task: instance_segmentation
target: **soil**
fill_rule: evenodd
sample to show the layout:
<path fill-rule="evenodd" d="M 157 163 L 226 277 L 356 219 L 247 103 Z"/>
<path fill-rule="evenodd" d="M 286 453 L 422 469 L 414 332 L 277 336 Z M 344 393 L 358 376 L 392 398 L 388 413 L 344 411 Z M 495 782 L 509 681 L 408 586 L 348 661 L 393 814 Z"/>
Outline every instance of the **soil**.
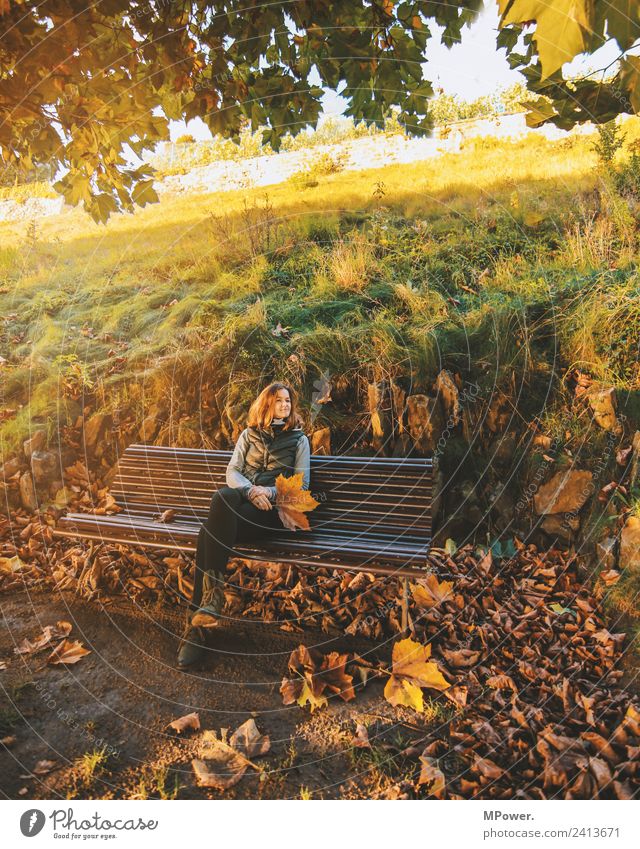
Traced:
<path fill-rule="evenodd" d="M 351 637 L 331 638 L 321 632 L 287 633 L 274 626 L 242 620 L 218 632 L 215 648 L 200 670 L 184 673 L 174 667 L 177 643 L 183 627 L 183 615 L 162 608 L 88 602 L 70 594 L 37 591 L 12 591 L 0 597 L 0 669 L 0 737 L 0 792 L 4 798 L 62 799 L 73 798 L 366 798 L 397 793 L 401 777 L 420 770 L 415 757 L 409 764 L 398 762 L 397 750 L 425 739 L 430 727 L 446 719 L 448 708 L 436 709 L 430 718 L 392 708 L 382 697 L 383 681 L 371 680 L 352 703 L 331 699 L 327 708 L 312 713 L 296 705 L 284 707 L 279 690 L 290 653 L 301 643 L 328 651 L 356 651 L 371 660 L 388 655 L 388 647 Z M 202 729 L 233 730 L 252 716 L 261 732 L 270 735 L 271 749 L 237 785 L 223 792 L 198 786 L 190 762 L 197 754 L 198 732 L 177 737 L 167 723 L 193 711 L 198 711 Z M 70 639 L 78 639 L 92 652 L 73 665 L 46 665 L 47 651 L 18 656 L 13 650 L 26 638 L 34 639 L 59 619 L 73 623 Z M 367 724 L 373 749 L 353 748 L 353 738 L 357 723 Z M 51 771 L 39 775 L 32 772 L 40 761 L 54 761 Z"/>

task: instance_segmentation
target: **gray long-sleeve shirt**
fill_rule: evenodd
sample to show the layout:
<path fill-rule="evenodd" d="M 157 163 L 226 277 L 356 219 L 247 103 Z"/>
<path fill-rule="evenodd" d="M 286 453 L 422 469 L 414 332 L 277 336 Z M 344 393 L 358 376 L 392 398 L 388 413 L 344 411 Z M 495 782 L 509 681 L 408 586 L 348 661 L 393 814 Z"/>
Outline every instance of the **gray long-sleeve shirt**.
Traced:
<path fill-rule="evenodd" d="M 229 487 L 241 489 L 246 498 L 253 484 L 245 475 L 245 460 L 249 444 L 248 432 L 246 428 L 240 435 L 236 443 L 233 453 L 226 470 L 226 483 Z M 294 474 L 302 474 L 302 488 L 308 490 L 310 482 L 310 447 L 308 438 L 304 435 L 297 443 L 294 467 Z M 270 501 L 275 504 L 276 496 L 276 486 L 265 487 L 270 490 Z"/>

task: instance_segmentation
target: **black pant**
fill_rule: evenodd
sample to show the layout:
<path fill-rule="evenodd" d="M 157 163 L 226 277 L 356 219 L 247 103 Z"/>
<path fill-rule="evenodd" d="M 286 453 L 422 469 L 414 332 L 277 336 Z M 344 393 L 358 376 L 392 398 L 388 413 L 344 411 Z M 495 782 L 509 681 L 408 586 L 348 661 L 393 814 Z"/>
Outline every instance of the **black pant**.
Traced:
<path fill-rule="evenodd" d="M 212 495 L 208 517 L 199 532 L 196 555 L 196 569 L 192 605 L 196 607 L 200 604 L 204 575 L 208 573 L 206 581 L 215 587 L 212 607 L 221 613 L 224 603 L 224 578 L 227 563 L 230 557 L 236 555 L 232 547 L 238 542 L 247 542 L 259 539 L 284 528 L 276 509 L 262 510 L 243 498 L 240 489 L 223 486 Z"/>

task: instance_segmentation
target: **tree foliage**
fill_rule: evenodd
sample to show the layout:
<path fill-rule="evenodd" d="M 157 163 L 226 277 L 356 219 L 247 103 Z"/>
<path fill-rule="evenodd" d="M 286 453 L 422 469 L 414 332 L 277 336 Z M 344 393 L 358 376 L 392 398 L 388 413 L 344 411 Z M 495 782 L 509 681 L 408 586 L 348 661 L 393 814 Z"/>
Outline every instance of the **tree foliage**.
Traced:
<path fill-rule="evenodd" d="M 0 0 L 0 152 L 6 167 L 28 170 L 45 163 L 58 172 L 56 187 L 71 205 L 81 203 L 97 222 L 106 220 L 110 213 L 157 200 L 149 165 L 132 166 L 127 145 L 138 155 L 169 137 L 169 120 L 202 118 L 214 134 L 237 140 L 244 125 L 262 129 L 263 141 L 278 150 L 283 135 L 317 124 L 323 88 L 338 89 L 348 102 L 346 114 L 381 127 L 393 106 L 398 110 L 398 119 L 412 134 L 428 134 L 432 124 L 428 103 L 434 91 L 422 72 L 433 22 L 442 28 L 440 40 L 448 46 L 460 42 L 463 27 L 473 22 L 483 0 L 455 2 L 395 2 L 391 0 L 301 0 L 250 5 L 236 0 L 212 4 L 206 0 L 100 0 L 92 4 L 69 0 Z M 502 20 L 497 46 L 506 48 L 511 64 L 524 72 L 529 88 L 539 96 L 531 102 L 531 124 L 551 121 L 565 128 L 583 119 L 608 120 L 617 113 L 640 109 L 640 58 L 625 57 L 614 80 L 563 81 L 561 65 L 581 51 L 592 51 L 610 37 L 626 52 L 637 36 L 639 3 L 628 0 L 498 0 Z"/>

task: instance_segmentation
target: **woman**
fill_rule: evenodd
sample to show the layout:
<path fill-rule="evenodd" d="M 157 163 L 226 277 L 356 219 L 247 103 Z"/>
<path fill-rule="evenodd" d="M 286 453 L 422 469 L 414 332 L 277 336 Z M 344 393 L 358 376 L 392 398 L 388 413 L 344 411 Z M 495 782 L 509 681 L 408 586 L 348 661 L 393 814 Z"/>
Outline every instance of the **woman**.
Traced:
<path fill-rule="evenodd" d="M 199 532 L 196 556 L 196 578 L 194 582 L 193 603 L 197 608 L 188 625 L 178 653 L 178 668 L 188 669 L 202 660 L 205 654 L 209 635 L 219 624 L 224 601 L 224 573 L 235 543 L 251 541 L 284 529 L 295 530 L 296 526 L 286 515 L 283 519 L 275 507 L 276 490 L 275 481 L 280 473 L 286 477 L 302 473 L 302 488 L 308 490 L 310 479 L 310 445 L 301 427 L 302 421 L 296 407 L 294 391 L 285 383 L 275 382 L 265 388 L 251 405 L 245 430 L 240 434 L 226 472 L 226 484 L 212 496 L 208 517 Z"/>

